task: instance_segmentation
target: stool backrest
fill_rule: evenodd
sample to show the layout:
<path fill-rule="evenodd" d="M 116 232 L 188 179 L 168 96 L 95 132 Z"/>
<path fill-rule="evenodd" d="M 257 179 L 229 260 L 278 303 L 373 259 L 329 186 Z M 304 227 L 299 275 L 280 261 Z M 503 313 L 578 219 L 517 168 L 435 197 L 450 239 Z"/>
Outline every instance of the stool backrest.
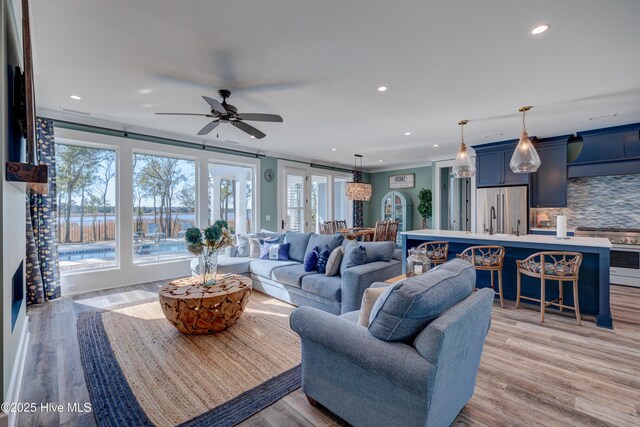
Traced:
<path fill-rule="evenodd" d="M 504 262 L 505 248 L 501 246 L 486 245 L 484 246 L 472 246 L 466 249 L 461 253 L 457 255 L 458 257 L 466 260 L 471 263 L 477 268 L 502 268 Z"/>
<path fill-rule="evenodd" d="M 427 252 L 427 257 L 432 260 L 448 259 L 448 242 L 442 241 L 433 241 L 431 242 L 426 242 L 418 246 L 418 249 L 425 249 Z"/>
<path fill-rule="evenodd" d="M 584 256 L 578 252 L 547 251 L 533 254 L 524 260 L 516 262 L 518 267 L 539 274 L 543 277 L 562 277 L 566 279 L 572 279 L 578 277 L 580 267 Z"/>

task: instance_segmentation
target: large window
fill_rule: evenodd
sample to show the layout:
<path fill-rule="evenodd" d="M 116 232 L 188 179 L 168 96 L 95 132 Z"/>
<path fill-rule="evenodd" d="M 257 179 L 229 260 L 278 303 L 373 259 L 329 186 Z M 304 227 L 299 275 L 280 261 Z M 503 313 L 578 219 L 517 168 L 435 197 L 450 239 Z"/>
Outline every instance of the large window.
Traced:
<path fill-rule="evenodd" d="M 251 166 L 246 166 L 217 163 L 210 163 L 208 168 L 209 176 L 209 188 L 208 209 L 209 225 L 219 219 L 227 220 L 232 233 L 241 234 L 257 231 L 255 225 L 255 190 L 254 186 L 255 168 Z"/>
<path fill-rule="evenodd" d="M 190 256 L 183 241 L 186 229 L 195 225 L 196 188 L 195 183 L 195 161 L 171 157 L 135 153 L 133 159 L 133 192 L 134 216 L 133 227 L 134 263 L 154 262 Z"/>
<path fill-rule="evenodd" d="M 58 143 L 56 147 L 57 187 L 57 206 L 58 246 L 60 270 L 62 273 L 86 270 L 107 268 L 116 266 L 116 232 L 117 226 L 116 193 L 116 152 L 111 150 Z"/>

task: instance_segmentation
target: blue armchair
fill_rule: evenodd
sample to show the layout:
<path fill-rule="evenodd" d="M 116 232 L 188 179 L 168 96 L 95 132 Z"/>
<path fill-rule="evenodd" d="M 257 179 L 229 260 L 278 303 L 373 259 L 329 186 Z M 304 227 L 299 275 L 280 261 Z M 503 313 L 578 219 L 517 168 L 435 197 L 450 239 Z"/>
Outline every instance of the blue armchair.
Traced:
<path fill-rule="evenodd" d="M 449 426 L 473 394 L 484 343 L 490 324 L 494 292 L 488 288 L 477 291 L 451 307 L 426 326 L 410 344 L 383 341 L 373 336 L 366 327 L 358 325 L 358 311 L 335 316 L 310 307 L 300 307 L 293 312 L 290 319 L 292 329 L 300 335 L 302 348 L 302 389 L 313 405 L 316 401 L 354 426 Z"/>

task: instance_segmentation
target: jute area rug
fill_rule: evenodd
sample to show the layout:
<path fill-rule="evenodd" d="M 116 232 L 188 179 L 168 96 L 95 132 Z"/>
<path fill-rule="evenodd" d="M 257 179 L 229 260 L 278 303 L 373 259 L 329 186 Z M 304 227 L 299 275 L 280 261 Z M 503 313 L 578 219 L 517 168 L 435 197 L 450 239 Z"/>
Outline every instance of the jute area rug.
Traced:
<path fill-rule="evenodd" d="M 180 425 L 217 426 L 234 425 L 256 413 L 300 386 L 300 346 L 298 337 L 289 327 L 289 316 L 295 307 L 255 291 L 242 317 L 229 329 L 213 335 L 184 335 L 177 331 L 166 319 L 157 300 L 143 302 L 104 311 L 94 311 L 80 314 L 78 321 L 78 334 L 82 363 L 96 421 L 101 426 L 145 425 L 168 426 Z"/>

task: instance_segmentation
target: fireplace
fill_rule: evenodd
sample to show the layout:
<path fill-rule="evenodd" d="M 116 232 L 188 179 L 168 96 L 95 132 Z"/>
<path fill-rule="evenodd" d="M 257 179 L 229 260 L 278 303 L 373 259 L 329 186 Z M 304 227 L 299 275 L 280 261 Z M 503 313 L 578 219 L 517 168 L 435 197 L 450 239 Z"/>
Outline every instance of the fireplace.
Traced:
<path fill-rule="evenodd" d="M 23 303 L 24 295 L 24 266 L 23 268 L 24 261 L 21 261 L 19 266 L 15 272 L 12 278 L 12 306 L 11 310 L 12 320 L 12 333 Z"/>

